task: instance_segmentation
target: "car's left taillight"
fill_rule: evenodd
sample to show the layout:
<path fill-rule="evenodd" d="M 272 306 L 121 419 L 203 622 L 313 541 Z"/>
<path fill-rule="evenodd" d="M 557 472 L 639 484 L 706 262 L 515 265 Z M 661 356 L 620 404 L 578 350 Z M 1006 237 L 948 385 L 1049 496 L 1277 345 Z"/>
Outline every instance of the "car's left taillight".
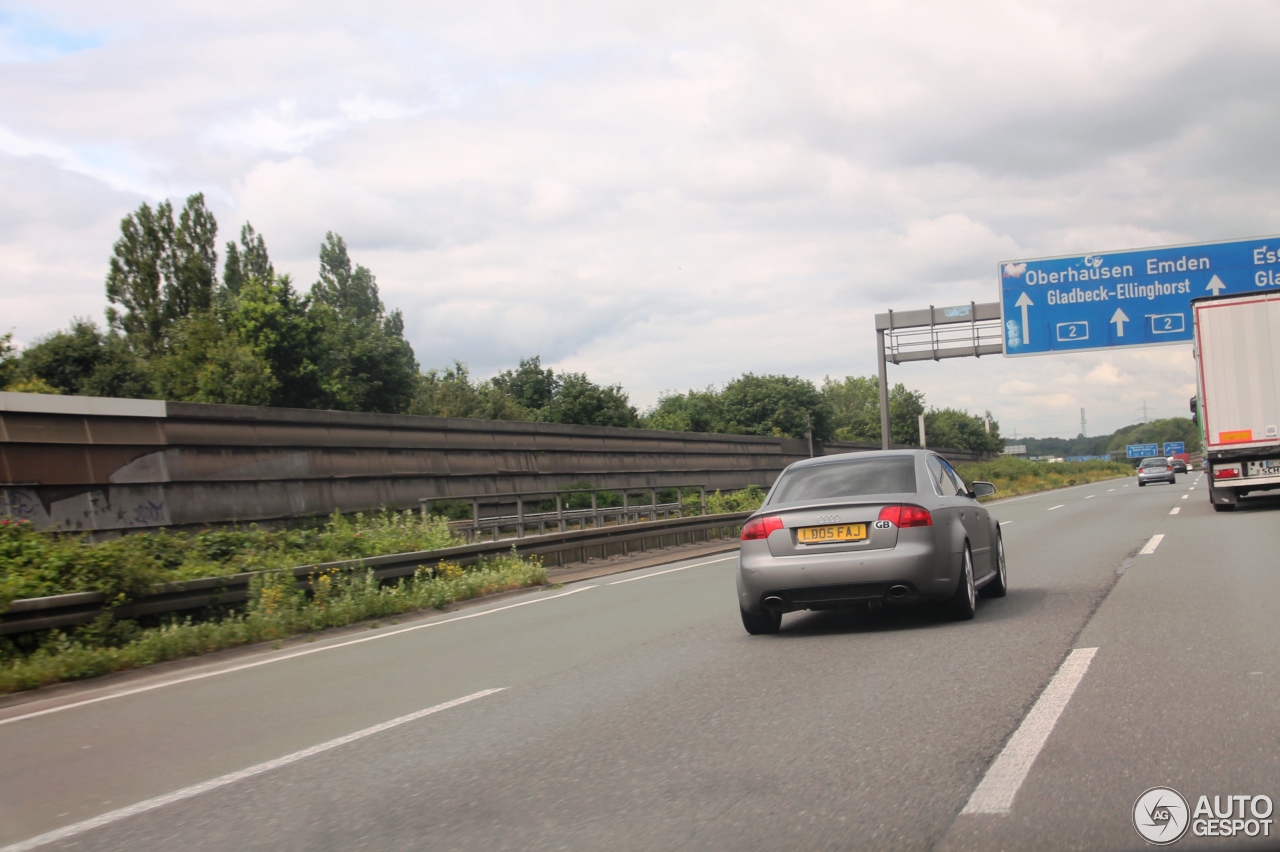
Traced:
<path fill-rule="evenodd" d="M 776 530 L 783 529 L 783 523 L 781 518 L 777 516 L 764 516 L 750 519 L 743 527 L 741 535 L 741 541 L 759 540 L 766 539 L 770 533 Z"/>

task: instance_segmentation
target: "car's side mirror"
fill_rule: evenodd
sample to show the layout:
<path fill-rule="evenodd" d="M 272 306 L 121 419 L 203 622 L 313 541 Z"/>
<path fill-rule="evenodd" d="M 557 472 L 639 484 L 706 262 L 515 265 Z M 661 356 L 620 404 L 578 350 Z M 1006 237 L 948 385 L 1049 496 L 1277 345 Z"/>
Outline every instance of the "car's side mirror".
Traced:
<path fill-rule="evenodd" d="M 997 492 L 993 483 L 982 481 L 973 481 L 969 496 L 976 498 L 993 495 Z"/>

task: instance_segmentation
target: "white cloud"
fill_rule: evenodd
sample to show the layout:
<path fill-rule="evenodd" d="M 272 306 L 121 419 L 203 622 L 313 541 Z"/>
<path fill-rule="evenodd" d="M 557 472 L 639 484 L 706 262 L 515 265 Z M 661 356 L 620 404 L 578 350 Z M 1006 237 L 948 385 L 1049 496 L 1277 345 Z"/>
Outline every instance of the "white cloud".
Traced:
<path fill-rule="evenodd" d="M 70 313 L 99 313 L 114 224 L 139 203 L 205 191 L 229 240 L 247 218 L 266 238 L 279 267 L 310 283 L 325 230 L 344 235 L 356 260 L 376 272 L 387 303 L 402 308 L 419 359 L 430 368 L 460 357 L 482 376 L 539 352 L 546 363 L 622 383 L 643 407 L 665 390 L 720 384 L 745 371 L 822 375 L 874 374 L 873 313 L 996 299 L 1001 260 L 1280 232 L 1280 164 L 1268 143 L 1280 130 L 1280 60 L 1267 39 L 1280 13 L 1271 3 L 1166 3 L 1159 14 L 1105 3 L 805 3 L 756 8 L 722 2 L 406 4 L 384 0 L 350 4 L 43 0 L 39 19 L 50 32 L 103 32 L 86 49 L 51 49 L 0 69 L 0 160 L 25 166 L 27 196 L 0 205 L 0 312 L 24 340 L 66 324 Z M 1075 434 L 1081 406 L 1098 432 L 1134 421 L 1142 404 L 1181 415 L 1193 373 L 1184 346 L 1159 350 L 913 364 L 891 368 L 890 378 L 924 390 L 931 404 L 986 409 L 1021 434 Z M 57 302 L 24 296 L 37 281 Z M 0 26 L 0 56 L 15 38 Z M 37 222 L 22 222 L 24 207 L 41 210 Z"/>

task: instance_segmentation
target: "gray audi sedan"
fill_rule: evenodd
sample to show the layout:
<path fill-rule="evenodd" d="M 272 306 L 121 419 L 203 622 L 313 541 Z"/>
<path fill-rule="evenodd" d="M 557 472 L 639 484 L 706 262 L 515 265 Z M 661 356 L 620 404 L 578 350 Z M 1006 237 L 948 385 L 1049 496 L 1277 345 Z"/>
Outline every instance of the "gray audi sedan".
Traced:
<path fill-rule="evenodd" d="M 759 508 L 745 523 L 742 531 L 737 587 L 743 625 L 750 634 L 777 633 L 785 612 L 935 601 L 942 603 L 953 618 L 967 621 L 975 616 L 977 595 L 1002 598 L 1007 590 L 1005 555 L 998 523 L 975 498 L 996 493 L 994 485 L 981 481 L 967 485 L 945 459 L 928 449 L 843 454 L 805 460 L 786 467 Z"/>

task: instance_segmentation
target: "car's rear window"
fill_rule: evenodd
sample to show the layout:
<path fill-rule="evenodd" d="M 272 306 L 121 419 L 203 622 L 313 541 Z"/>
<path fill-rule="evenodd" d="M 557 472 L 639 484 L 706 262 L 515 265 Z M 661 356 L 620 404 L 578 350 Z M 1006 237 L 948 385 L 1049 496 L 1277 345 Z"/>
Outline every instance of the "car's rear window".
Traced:
<path fill-rule="evenodd" d="M 858 459 L 800 467 L 782 473 L 770 499 L 771 504 L 806 500 L 886 494 L 913 493 L 917 491 L 914 456 Z"/>
<path fill-rule="evenodd" d="M 1168 466 L 1169 463 L 1163 459 L 1147 459 L 1142 462 L 1142 467 L 1163 467 Z"/>

